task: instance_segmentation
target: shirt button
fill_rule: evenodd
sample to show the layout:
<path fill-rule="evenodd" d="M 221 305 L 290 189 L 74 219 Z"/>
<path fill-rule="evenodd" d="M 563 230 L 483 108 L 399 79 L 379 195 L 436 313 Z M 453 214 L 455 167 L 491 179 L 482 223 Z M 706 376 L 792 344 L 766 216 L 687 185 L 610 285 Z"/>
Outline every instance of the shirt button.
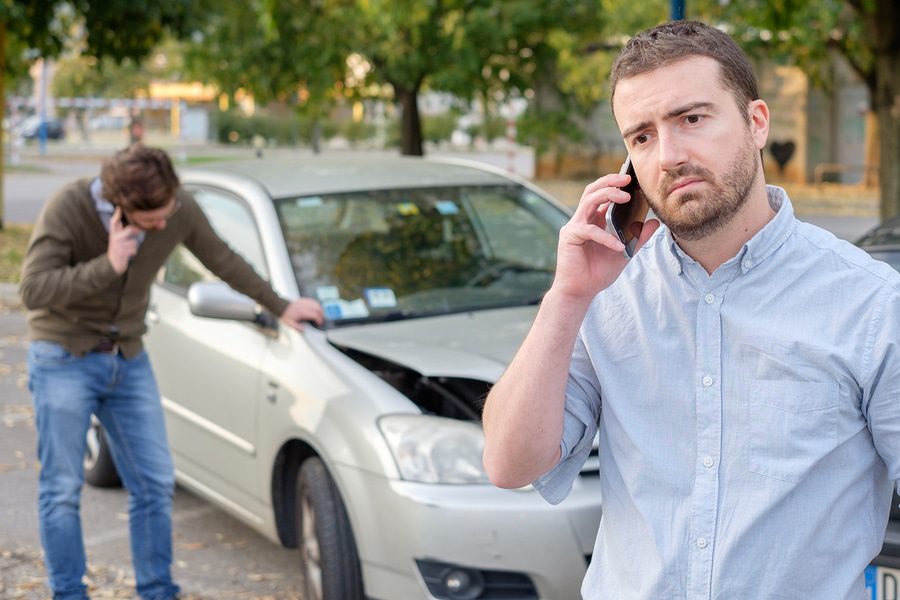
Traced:
<path fill-rule="evenodd" d="M 706 548 L 708 544 L 708 542 L 705 537 L 701 537 L 697 539 L 696 543 L 699 548 L 702 549 Z"/>
<path fill-rule="evenodd" d="M 707 468 L 712 468 L 715 462 L 713 458 L 709 456 L 708 456 L 703 459 L 703 465 Z"/>
<path fill-rule="evenodd" d="M 709 375 L 707 375 L 703 377 L 702 382 L 705 387 L 709 387 L 713 385 L 713 378 Z"/>
<path fill-rule="evenodd" d="M 715 296 L 712 294 L 707 294 L 704 299 L 707 304 L 712 304 L 715 300 Z"/>
<path fill-rule="evenodd" d="M 753 261 L 749 259 L 743 261 L 743 267 L 746 269 L 750 269 L 753 265 Z"/>

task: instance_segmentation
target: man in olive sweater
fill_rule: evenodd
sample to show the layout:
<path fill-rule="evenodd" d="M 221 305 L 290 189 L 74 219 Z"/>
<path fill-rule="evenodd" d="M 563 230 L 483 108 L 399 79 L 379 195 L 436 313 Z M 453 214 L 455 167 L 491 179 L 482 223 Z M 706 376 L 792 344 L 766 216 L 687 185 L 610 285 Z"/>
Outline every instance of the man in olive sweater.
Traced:
<path fill-rule="evenodd" d="M 145 600 L 175 598 L 180 590 L 171 577 L 171 516 L 174 476 L 155 377 L 141 344 L 150 288 L 156 274 L 174 248 L 181 242 L 211 271 L 235 289 L 251 297 L 290 326 L 302 330 L 304 320 L 321 324 L 324 315 L 317 301 L 303 298 L 290 302 L 282 298 L 216 234 L 192 196 L 181 187 L 167 154 L 157 149 L 134 145 L 105 161 L 99 178 L 71 182 L 47 203 L 37 221 L 24 262 L 20 294 L 28 310 L 29 354 L 29 387 L 34 399 L 40 463 L 39 504 L 40 530 L 51 587 L 56 599 L 87 599 L 82 580 L 86 562 L 79 514 L 86 436 L 92 412 L 100 419 L 109 437 L 117 470 L 130 494 L 129 514 L 132 554 L 138 594 Z"/>

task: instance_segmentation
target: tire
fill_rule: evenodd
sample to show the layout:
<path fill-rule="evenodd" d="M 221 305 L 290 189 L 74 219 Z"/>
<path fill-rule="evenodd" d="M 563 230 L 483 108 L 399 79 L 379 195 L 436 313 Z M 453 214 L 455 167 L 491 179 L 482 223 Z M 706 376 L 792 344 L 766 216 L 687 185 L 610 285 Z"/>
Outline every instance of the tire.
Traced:
<path fill-rule="evenodd" d="M 96 416 L 91 416 L 91 424 L 87 433 L 87 443 L 84 460 L 84 481 L 95 487 L 108 488 L 121 487 L 121 482 L 111 455 L 108 439 L 102 426 Z"/>
<path fill-rule="evenodd" d="M 306 600 L 364 600 L 362 579 L 357 550 L 344 504 L 332 479 L 321 459 L 312 457 L 302 463 L 297 479 L 297 525 Z"/>

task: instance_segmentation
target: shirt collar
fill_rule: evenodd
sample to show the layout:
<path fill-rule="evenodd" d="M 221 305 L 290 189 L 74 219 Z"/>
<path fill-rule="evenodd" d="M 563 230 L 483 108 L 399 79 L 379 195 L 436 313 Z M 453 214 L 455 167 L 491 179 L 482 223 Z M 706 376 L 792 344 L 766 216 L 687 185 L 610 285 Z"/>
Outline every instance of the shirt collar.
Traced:
<path fill-rule="evenodd" d="M 792 204 L 784 188 L 772 185 L 766 185 L 766 192 L 769 205 L 776 213 L 774 217 L 742 247 L 735 258 L 740 261 L 741 269 L 744 274 L 762 262 L 782 245 L 793 231 L 795 224 L 794 212 Z M 673 266 L 680 275 L 683 271 L 686 263 L 696 262 L 680 248 L 670 230 L 666 228 L 665 236 Z"/>
<path fill-rule="evenodd" d="M 109 231 L 109 222 L 114 212 L 115 208 L 112 203 L 102 197 L 102 180 L 97 176 L 91 183 L 90 188 L 90 192 L 94 202 L 95 208 L 105 228 Z"/>
<path fill-rule="evenodd" d="M 115 206 L 102 196 L 102 180 L 97 176 L 91 183 L 90 188 L 90 192 L 93 199 L 96 211 L 105 229 L 109 232 L 110 228 L 110 221 L 115 211 Z M 146 231 L 140 231 L 135 237 L 139 245 L 143 241 L 146 235 Z"/>

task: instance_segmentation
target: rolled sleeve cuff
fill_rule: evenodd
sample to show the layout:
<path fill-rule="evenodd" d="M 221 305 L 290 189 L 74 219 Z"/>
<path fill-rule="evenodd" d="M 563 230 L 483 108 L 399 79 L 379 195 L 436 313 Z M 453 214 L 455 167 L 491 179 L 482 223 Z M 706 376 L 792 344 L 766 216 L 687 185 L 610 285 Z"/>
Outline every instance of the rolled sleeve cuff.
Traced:
<path fill-rule="evenodd" d="M 579 416 L 567 409 L 564 419 L 564 434 L 560 444 L 561 458 L 556 466 L 533 482 L 533 486 L 549 504 L 559 504 L 570 492 L 574 483 L 590 453 L 596 431 L 596 425 L 590 420 L 585 420 L 584 415 Z"/>

